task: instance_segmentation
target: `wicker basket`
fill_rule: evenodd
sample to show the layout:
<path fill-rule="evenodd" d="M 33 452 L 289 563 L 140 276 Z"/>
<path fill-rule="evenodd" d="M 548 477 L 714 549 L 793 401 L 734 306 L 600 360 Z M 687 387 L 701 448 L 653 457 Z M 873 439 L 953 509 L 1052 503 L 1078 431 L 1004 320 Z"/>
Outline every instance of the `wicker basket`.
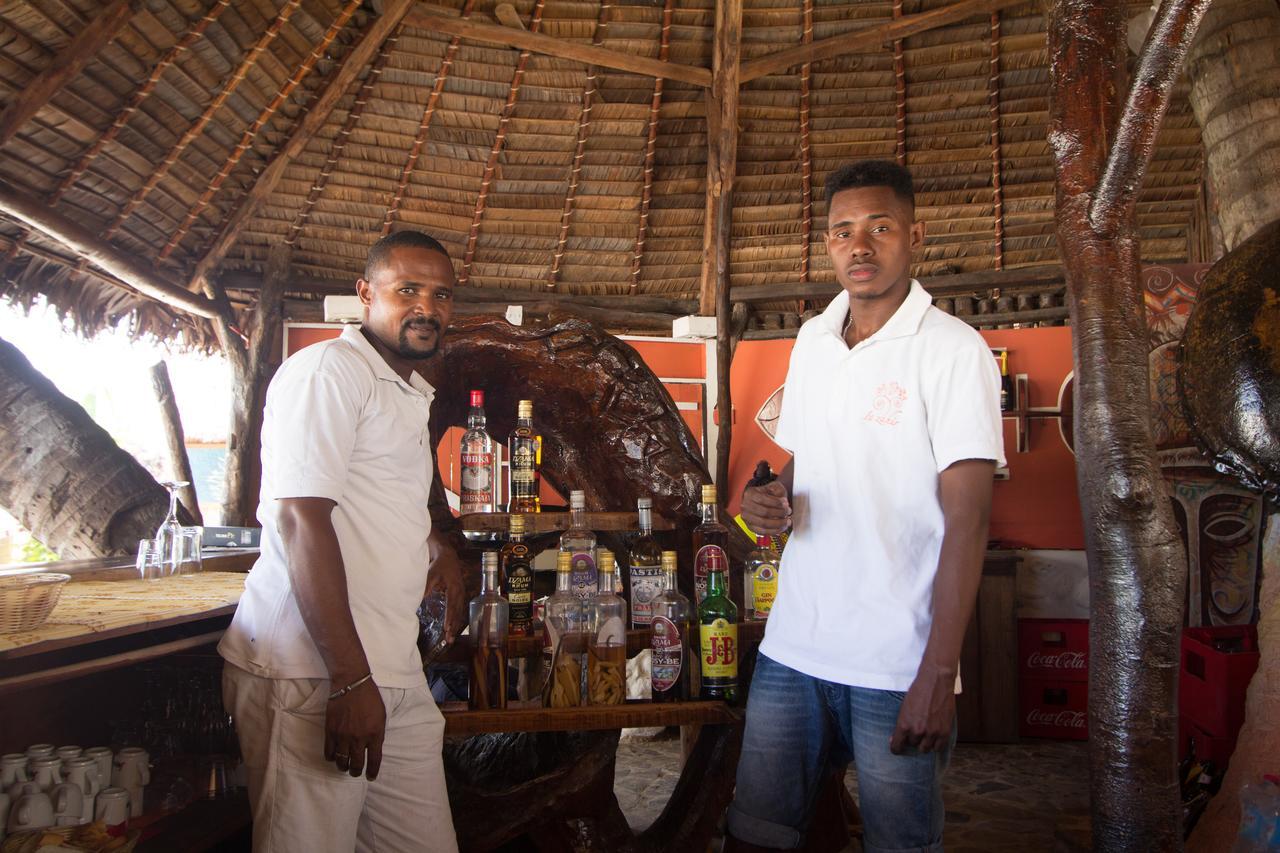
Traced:
<path fill-rule="evenodd" d="M 34 629 L 46 620 L 58 602 L 63 586 L 70 578 L 68 574 L 42 572 L 0 578 L 0 634 L 28 631 Z"/>
<path fill-rule="evenodd" d="M 98 853 L 109 849 L 109 853 L 132 853 L 141 838 L 141 830 L 129 830 L 122 839 L 113 839 L 107 844 L 100 844 L 93 846 L 85 846 L 73 839 L 80 827 L 52 827 L 44 830 L 23 830 L 8 835 L 0 846 L 0 853 L 34 853 L 42 846 L 41 841 L 52 835 L 59 837 L 69 849 L 83 850 L 87 853 Z"/>

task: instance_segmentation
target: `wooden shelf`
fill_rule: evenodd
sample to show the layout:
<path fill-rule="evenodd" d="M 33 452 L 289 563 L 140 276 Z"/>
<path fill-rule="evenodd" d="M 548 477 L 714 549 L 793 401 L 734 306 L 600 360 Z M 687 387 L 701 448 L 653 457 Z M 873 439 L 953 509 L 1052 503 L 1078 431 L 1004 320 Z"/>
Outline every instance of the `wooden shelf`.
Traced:
<path fill-rule="evenodd" d="M 502 512 L 489 513 L 474 513 L 460 516 L 458 522 L 464 532 L 469 533 L 506 534 L 509 529 L 510 514 Z M 585 514 L 586 527 L 595 531 L 638 531 L 639 527 L 637 512 L 589 512 Z M 568 530 L 571 514 L 564 512 L 523 513 L 526 525 L 525 536 Z M 661 531 L 675 530 L 675 524 L 654 511 L 652 518 L 654 530 Z"/>
<path fill-rule="evenodd" d="M 700 724 L 736 724 L 742 721 L 742 713 L 721 701 L 698 700 L 681 703 L 656 703 L 645 701 L 632 701 L 621 705 L 566 708 L 511 708 L 499 711 L 468 711 L 463 703 L 446 704 L 441 709 L 445 719 L 447 735 L 467 736 L 486 733 L 606 730 L 637 727 L 658 727 Z"/>

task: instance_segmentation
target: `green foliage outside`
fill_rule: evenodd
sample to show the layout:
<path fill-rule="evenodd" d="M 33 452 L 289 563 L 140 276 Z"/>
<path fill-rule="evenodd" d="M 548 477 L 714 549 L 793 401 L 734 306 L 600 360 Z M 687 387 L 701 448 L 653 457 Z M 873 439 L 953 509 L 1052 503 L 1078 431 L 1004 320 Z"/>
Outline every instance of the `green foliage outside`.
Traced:
<path fill-rule="evenodd" d="M 33 538 L 29 538 L 22 548 L 20 562 L 36 563 L 56 561 L 60 558 L 42 543 Z"/>

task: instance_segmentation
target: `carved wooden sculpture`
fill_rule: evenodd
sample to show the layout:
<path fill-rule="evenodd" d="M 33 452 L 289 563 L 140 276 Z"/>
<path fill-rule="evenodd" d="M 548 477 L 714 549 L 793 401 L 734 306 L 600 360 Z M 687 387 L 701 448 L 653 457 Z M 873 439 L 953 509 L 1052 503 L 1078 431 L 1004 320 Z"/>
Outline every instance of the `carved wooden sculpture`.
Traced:
<path fill-rule="evenodd" d="M 1185 560 L 1158 465 L 1151 431 L 1147 348 L 1138 275 L 1139 247 L 1134 220 L 1137 195 L 1178 70 L 1209 0 L 1164 0 L 1139 58 L 1132 88 L 1122 110 L 1118 95 L 1126 91 L 1123 5 L 1105 0 L 1055 0 L 1049 26 L 1052 86 L 1050 143 L 1054 151 L 1057 182 L 1057 235 L 1066 270 L 1073 331 L 1076 433 L 1077 465 L 1090 568 L 1092 661 L 1089 682 L 1091 799 L 1095 850 L 1181 850 L 1181 812 L 1175 768 L 1176 690 Z"/>

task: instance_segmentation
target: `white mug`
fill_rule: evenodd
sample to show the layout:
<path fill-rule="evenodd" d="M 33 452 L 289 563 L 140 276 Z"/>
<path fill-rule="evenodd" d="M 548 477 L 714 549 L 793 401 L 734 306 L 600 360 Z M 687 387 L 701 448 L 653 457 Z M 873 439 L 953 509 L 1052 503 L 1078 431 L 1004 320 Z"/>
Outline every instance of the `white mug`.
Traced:
<path fill-rule="evenodd" d="M 32 758 L 29 762 L 29 768 L 32 781 L 38 784 L 42 791 L 49 792 L 55 786 L 63 781 L 60 772 L 62 761 L 52 754 L 52 756 Z"/>
<path fill-rule="evenodd" d="M 108 787 L 101 790 L 97 796 L 94 811 L 94 820 L 103 822 L 110 828 L 126 824 L 129 816 L 129 796 L 127 791 L 118 787 Z"/>
<path fill-rule="evenodd" d="M 10 805 L 10 799 L 7 793 L 0 792 L 0 842 L 5 838 L 7 821 Z"/>
<path fill-rule="evenodd" d="M 137 747 L 127 747 L 118 751 L 113 760 L 112 786 L 126 789 L 129 795 L 130 815 L 135 818 L 142 814 L 143 798 L 143 787 L 150 783 L 149 757 L 146 751 Z"/>
<path fill-rule="evenodd" d="M 54 811 L 54 825 L 59 826 L 76 826 L 83 822 L 84 793 L 77 784 L 70 782 L 63 782 L 54 787 L 49 796 L 52 802 Z"/>
<path fill-rule="evenodd" d="M 11 753 L 0 756 L 0 790 L 6 791 L 17 782 L 31 781 L 27 771 L 28 760 L 24 753 Z"/>
<path fill-rule="evenodd" d="M 44 829 L 54 825 L 54 814 L 52 802 L 48 794 L 38 789 L 29 790 L 14 801 L 10 808 L 7 826 L 10 833 L 25 830 Z M 34 783 L 22 783 L 29 786 Z"/>
<path fill-rule="evenodd" d="M 98 763 L 91 757 L 85 756 L 64 761 L 64 775 L 67 781 L 78 786 L 83 794 L 83 803 L 81 815 L 85 824 L 93 820 L 94 799 L 102 787 L 98 771 Z"/>
<path fill-rule="evenodd" d="M 56 750 L 55 746 L 51 744 L 36 744 L 30 746 L 25 750 L 25 754 L 28 759 L 42 758 L 53 756 Z"/>
<path fill-rule="evenodd" d="M 63 746 L 55 750 L 55 755 L 65 763 L 68 759 L 80 757 L 83 753 L 83 749 L 78 746 Z"/>
<path fill-rule="evenodd" d="M 110 782 L 112 773 L 113 759 L 113 754 L 110 748 L 106 747 L 92 747 L 84 751 L 84 756 L 93 758 L 97 762 L 99 779 L 102 786 L 107 786 Z"/>

